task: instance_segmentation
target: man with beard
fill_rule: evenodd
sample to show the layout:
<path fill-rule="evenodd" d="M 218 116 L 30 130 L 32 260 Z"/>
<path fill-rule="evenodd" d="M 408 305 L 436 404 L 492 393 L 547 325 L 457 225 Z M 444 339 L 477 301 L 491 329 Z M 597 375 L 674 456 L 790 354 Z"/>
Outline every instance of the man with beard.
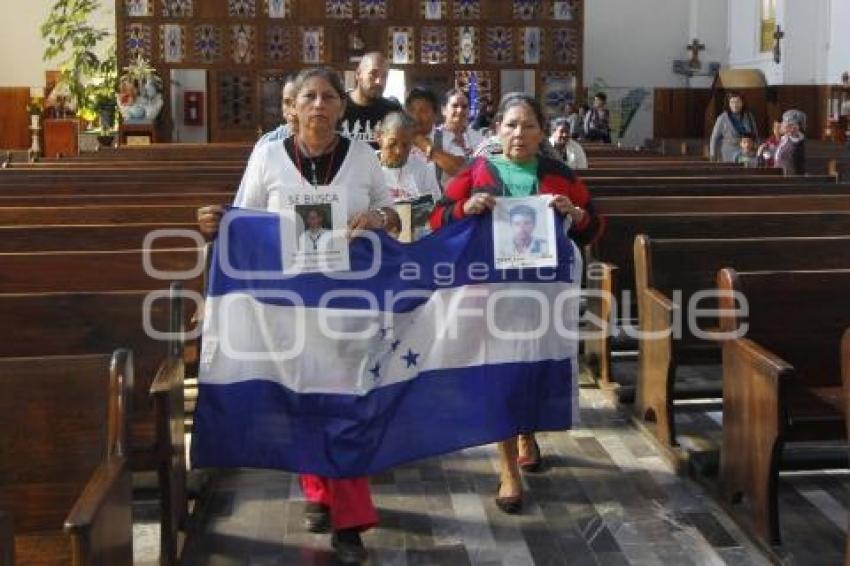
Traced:
<path fill-rule="evenodd" d="M 355 77 L 356 85 L 354 89 L 348 92 L 347 101 L 344 114 L 340 122 L 340 130 L 342 134 L 350 138 L 368 142 L 377 150 L 378 146 L 376 140 L 376 131 L 384 117 L 391 112 L 402 111 L 398 103 L 383 97 L 388 73 L 388 66 L 384 55 L 379 52 L 371 52 L 364 55 L 357 68 Z"/>

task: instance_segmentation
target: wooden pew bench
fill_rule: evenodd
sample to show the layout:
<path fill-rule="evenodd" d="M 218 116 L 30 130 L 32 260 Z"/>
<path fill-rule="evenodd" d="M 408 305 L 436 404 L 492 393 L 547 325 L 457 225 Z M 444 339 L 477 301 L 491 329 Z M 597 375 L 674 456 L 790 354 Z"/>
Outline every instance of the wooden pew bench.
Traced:
<path fill-rule="evenodd" d="M 580 174 L 587 170 L 582 170 L 578 176 L 584 180 L 592 192 L 598 187 L 637 187 L 690 184 L 691 185 L 754 185 L 763 184 L 767 185 L 784 184 L 790 182 L 820 184 L 838 182 L 834 176 L 806 176 L 778 177 L 774 175 L 752 176 L 731 175 L 717 176 L 663 176 L 635 173 L 630 176 L 624 176 L 619 172 L 615 171 L 609 175 L 601 176 L 588 176 Z"/>
<path fill-rule="evenodd" d="M 69 180 L 55 179 L 25 180 L 0 186 L 0 197 L 31 197 L 119 195 L 136 196 L 147 193 L 158 194 L 167 193 L 177 195 L 184 193 L 222 193 L 235 194 L 240 181 L 229 178 L 213 178 L 196 178 L 181 180 L 175 182 L 174 178 L 167 180 L 163 179 L 146 181 L 126 181 L 122 183 L 111 179 L 103 180 Z"/>
<path fill-rule="evenodd" d="M 0 452 L 0 507 L 9 511 L 14 525 L 16 559 L 20 564 L 132 565 L 131 473 L 126 458 L 127 409 L 132 381 L 131 354 L 123 349 L 113 354 L 0 359 Z"/>
<path fill-rule="evenodd" d="M 44 226 L 0 226 L 0 253 L 89 251 L 143 250 L 146 237 L 150 236 L 154 250 L 195 247 L 204 242 L 197 228 L 197 223 L 174 224 L 120 224 L 98 225 Z M 185 236 L 177 235 L 162 237 L 156 237 L 156 230 L 172 230 L 186 232 Z M 188 233 L 195 234 L 195 240 L 189 237 Z"/>
<path fill-rule="evenodd" d="M 635 412 L 641 420 L 655 423 L 655 435 L 659 442 L 668 447 L 677 445 L 673 402 L 677 399 L 719 398 L 722 394 L 719 379 L 707 389 L 699 388 L 692 390 L 677 387 L 676 379 L 678 367 L 696 364 L 721 364 L 720 343 L 694 336 L 687 315 L 689 302 L 696 293 L 715 290 L 717 271 L 725 266 L 745 271 L 828 269 L 850 269 L 850 236 L 786 238 L 656 239 L 640 234 L 634 244 L 635 287 L 639 303 L 640 354 L 638 379 L 636 383 Z M 700 319 L 699 330 L 706 331 L 716 330 L 718 323 L 716 317 Z M 703 309 L 717 309 L 717 300 L 707 299 L 694 306 Z M 674 318 L 681 318 L 681 336 L 674 338 L 672 334 Z M 680 298 L 674 297 L 674 291 L 681 293 Z"/>
<path fill-rule="evenodd" d="M 802 177 L 800 178 L 789 178 L 773 183 L 739 184 L 704 184 L 702 181 L 698 184 L 686 182 L 651 185 L 636 184 L 601 186 L 589 185 L 592 198 L 645 198 L 659 196 L 676 197 L 749 196 L 813 194 L 826 195 L 843 195 L 850 194 L 850 184 L 841 184 L 827 180 L 816 183 Z"/>
<path fill-rule="evenodd" d="M 56 206 L 22 207 L 0 207 L 0 226 L 75 225 L 97 224 L 154 223 L 189 223 L 196 221 L 198 205 L 159 204 L 133 205 L 123 204 L 119 205 Z"/>
<path fill-rule="evenodd" d="M 842 211 L 850 210 L 850 193 L 842 195 L 827 195 L 810 193 L 790 195 L 779 194 L 752 196 L 729 195 L 717 196 L 654 196 L 608 197 L 603 196 L 594 198 L 594 203 L 600 213 L 608 215 L 612 214 L 659 213 L 671 213 L 697 211 L 702 212 L 780 212 L 797 210 L 804 211 L 819 210 Z"/>
<path fill-rule="evenodd" d="M 781 540 L 778 516 L 777 487 L 780 469 L 787 469 L 790 463 L 782 455 L 792 443 L 846 439 L 845 407 L 842 391 L 840 356 L 842 334 L 850 324 L 850 270 L 812 271 L 740 272 L 724 268 L 718 274 L 718 287 L 721 292 L 721 331 L 731 332 L 746 324 L 748 328 L 743 337 L 723 341 L 723 424 L 720 475 L 723 493 L 729 502 L 745 501 L 756 533 L 771 544 L 779 544 Z M 748 317 L 734 311 L 739 305 L 730 298 L 733 290 L 747 298 Z"/>
<path fill-rule="evenodd" d="M 130 205 L 141 205 L 160 204 L 183 205 L 230 204 L 235 194 L 230 192 L 188 192 L 184 193 L 166 192 L 145 192 L 138 194 L 121 193 L 115 194 L 74 194 L 70 195 L 48 194 L 39 194 L 33 195 L 0 193 L 0 207 L 19 206 L 29 207 L 48 206 Z"/>
<path fill-rule="evenodd" d="M 585 340 L 585 358 L 600 383 L 611 384 L 610 362 L 611 338 L 617 331 L 617 323 L 629 323 L 637 319 L 637 302 L 634 290 L 633 244 L 636 234 L 646 234 L 653 238 L 754 238 L 761 237 L 850 235 L 850 212 L 795 212 L 765 213 L 719 213 L 613 214 L 608 216 L 606 234 L 596 242 L 588 260 L 587 285 L 590 292 L 586 314 L 590 319 L 588 329 L 594 336 Z M 626 294 L 631 299 L 627 302 L 622 299 Z M 618 301 L 616 305 L 611 302 L 612 298 Z"/>
<path fill-rule="evenodd" d="M 171 280 L 180 275 L 186 288 L 200 292 L 202 285 L 201 274 L 203 263 L 203 250 L 194 248 L 174 249 L 101 251 L 70 251 L 35 253 L 0 253 L 0 293 L 79 291 L 83 292 L 167 289 Z M 172 277 L 161 278 L 155 273 L 147 273 L 145 267 L 145 256 L 149 257 L 149 264 L 160 271 L 179 272 Z"/>
<path fill-rule="evenodd" d="M 172 563 L 178 552 L 177 530 L 184 527 L 187 514 L 184 426 L 184 384 L 185 370 L 182 335 L 189 322 L 190 310 L 175 288 L 169 295 L 146 305 L 147 292 L 47 293 L 0 294 L 0 328 L 11 329 L 0 343 L 0 358 L 36 356 L 43 352 L 65 355 L 79 355 L 107 351 L 117 347 L 132 348 L 134 376 L 128 408 L 127 446 L 124 454 L 133 470 L 156 470 L 161 495 L 161 548 L 163 563 Z M 143 325 L 145 316 L 154 330 L 171 334 L 171 341 L 159 340 L 147 334 Z"/>
<path fill-rule="evenodd" d="M 639 165 L 630 169 L 626 168 L 618 168 L 584 169 L 580 171 L 580 177 L 585 178 L 609 177 L 716 177 L 737 176 L 746 178 L 759 177 L 777 179 L 782 177 L 782 170 L 773 168 L 746 168 L 736 165 L 700 167 L 686 167 L 680 166 L 652 168 L 645 168 Z"/>

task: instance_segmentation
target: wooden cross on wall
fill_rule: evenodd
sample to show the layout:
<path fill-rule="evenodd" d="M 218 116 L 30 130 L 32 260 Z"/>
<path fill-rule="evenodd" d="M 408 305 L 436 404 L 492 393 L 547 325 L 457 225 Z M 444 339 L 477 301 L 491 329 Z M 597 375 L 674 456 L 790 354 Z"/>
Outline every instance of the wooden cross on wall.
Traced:
<path fill-rule="evenodd" d="M 691 52 L 691 57 L 689 61 L 689 66 L 694 69 L 699 69 L 702 65 L 699 59 L 699 52 L 705 50 L 705 45 L 696 38 L 694 38 L 691 43 L 686 46 L 686 49 Z"/>
<path fill-rule="evenodd" d="M 773 47 L 773 59 L 776 64 L 781 63 L 781 48 L 780 41 L 784 38 L 785 34 L 780 25 L 777 25 L 775 31 L 773 35 L 774 42 Z"/>

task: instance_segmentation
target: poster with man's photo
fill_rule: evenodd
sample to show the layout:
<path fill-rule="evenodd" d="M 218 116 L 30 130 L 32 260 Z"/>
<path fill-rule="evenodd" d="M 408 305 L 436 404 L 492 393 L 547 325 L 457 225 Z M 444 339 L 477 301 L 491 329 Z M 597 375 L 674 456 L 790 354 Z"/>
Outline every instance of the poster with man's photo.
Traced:
<path fill-rule="evenodd" d="M 494 260 L 496 269 L 512 269 L 556 267 L 557 258 L 554 211 L 550 205 L 551 199 L 539 196 L 516 198 L 497 198 L 492 216 L 493 222 Z"/>
<path fill-rule="evenodd" d="M 282 232 L 284 256 L 283 261 L 284 273 L 290 274 L 320 272 L 349 271 L 350 267 L 347 233 L 347 223 L 348 211 L 346 191 L 329 186 L 285 192 L 281 200 Z"/>

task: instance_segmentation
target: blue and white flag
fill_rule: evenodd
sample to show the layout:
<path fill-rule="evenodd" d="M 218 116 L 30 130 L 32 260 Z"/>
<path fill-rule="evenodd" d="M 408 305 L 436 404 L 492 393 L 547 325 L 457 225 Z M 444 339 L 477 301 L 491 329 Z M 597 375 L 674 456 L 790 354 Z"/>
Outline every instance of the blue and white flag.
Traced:
<path fill-rule="evenodd" d="M 577 331 L 581 258 L 558 219 L 558 267 L 535 270 L 494 270 L 491 218 L 477 217 L 453 224 L 412 244 L 402 244 L 379 232 L 352 239 L 350 247 L 351 272 L 283 276 L 280 219 L 274 214 L 233 210 L 225 216 L 214 252 L 207 297 L 192 455 L 194 467 L 247 467 L 281 469 L 330 477 L 352 477 L 375 473 L 398 464 L 508 438 L 519 433 L 570 428 L 577 417 Z"/>

